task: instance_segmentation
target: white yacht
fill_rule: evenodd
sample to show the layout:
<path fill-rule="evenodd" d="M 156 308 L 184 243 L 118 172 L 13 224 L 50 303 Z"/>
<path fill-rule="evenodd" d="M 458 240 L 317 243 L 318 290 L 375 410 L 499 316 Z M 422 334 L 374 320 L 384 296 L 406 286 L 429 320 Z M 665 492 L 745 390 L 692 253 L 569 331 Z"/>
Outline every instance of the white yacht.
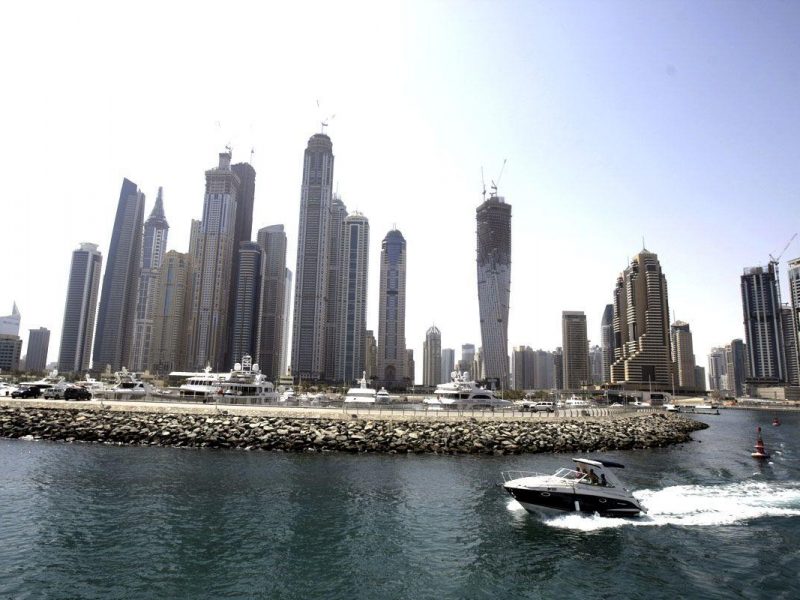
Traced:
<path fill-rule="evenodd" d="M 646 510 L 609 468 L 625 468 L 621 464 L 606 460 L 583 458 L 573 458 L 575 469 L 562 468 L 552 475 L 515 471 L 503 472 L 504 489 L 530 513 L 561 514 L 566 512 L 597 513 L 601 516 L 621 517 L 638 515 Z"/>
<path fill-rule="evenodd" d="M 483 408 L 497 408 L 512 407 L 512 402 L 496 397 L 493 391 L 478 386 L 475 381 L 471 380 L 468 372 L 452 371 L 451 376 L 451 382 L 439 384 L 434 392 L 434 396 L 423 400 L 424 405 L 430 409 L 445 409 L 449 408 L 460 409 Z"/>
<path fill-rule="evenodd" d="M 226 373 L 211 373 L 211 366 L 207 366 L 202 373 L 196 373 L 189 376 L 184 383 L 179 386 L 179 394 L 183 396 L 203 398 L 220 395 L 223 393 L 221 385 L 230 376 Z"/>
<path fill-rule="evenodd" d="M 17 390 L 17 387 L 6 382 L 0 380 L 0 397 L 11 396 L 11 393 Z"/>
<path fill-rule="evenodd" d="M 66 385 L 64 376 L 59 376 L 57 370 L 53 370 L 48 373 L 50 374 L 39 380 L 30 382 L 25 382 L 25 385 L 29 387 L 37 387 L 42 391 L 54 387 L 65 387 Z"/>
<path fill-rule="evenodd" d="M 366 373 L 364 372 L 361 379 L 359 381 L 359 387 L 353 387 L 348 390 L 344 400 L 344 404 L 374 404 L 376 401 L 376 390 L 367 387 Z"/>
<path fill-rule="evenodd" d="M 106 392 L 106 397 L 117 400 L 130 400 L 143 399 L 148 393 L 149 385 L 140 379 L 137 373 L 128 371 L 124 366 L 122 370 L 115 373 L 117 383 Z"/>
<path fill-rule="evenodd" d="M 261 404 L 277 402 L 280 398 L 272 383 L 260 372 L 258 364 L 253 364 L 251 355 L 243 355 L 241 363 L 236 363 L 228 378 L 220 383 L 219 387 L 222 391 L 223 401 L 227 403 L 242 404 Z"/>

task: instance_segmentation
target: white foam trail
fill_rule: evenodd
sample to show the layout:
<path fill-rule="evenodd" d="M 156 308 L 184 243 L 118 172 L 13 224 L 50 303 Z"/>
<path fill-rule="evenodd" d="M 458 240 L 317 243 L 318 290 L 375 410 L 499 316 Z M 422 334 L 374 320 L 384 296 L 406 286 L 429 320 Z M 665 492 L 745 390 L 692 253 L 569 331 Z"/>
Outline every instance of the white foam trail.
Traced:
<path fill-rule="evenodd" d="M 697 485 L 673 486 L 660 490 L 639 490 L 634 494 L 648 510 L 648 514 L 635 518 L 621 519 L 571 513 L 542 520 L 547 526 L 587 531 L 627 526 L 659 526 L 663 525 L 696 526 L 712 526 L 727 525 L 756 518 L 771 517 L 800 516 L 800 482 L 779 482 L 748 481 L 718 486 L 701 486 Z"/>
<path fill-rule="evenodd" d="M 519 502 L 512 498 L 507 502 L 507 510 L 514 512 L 525 511 L 525 509 Z"/>

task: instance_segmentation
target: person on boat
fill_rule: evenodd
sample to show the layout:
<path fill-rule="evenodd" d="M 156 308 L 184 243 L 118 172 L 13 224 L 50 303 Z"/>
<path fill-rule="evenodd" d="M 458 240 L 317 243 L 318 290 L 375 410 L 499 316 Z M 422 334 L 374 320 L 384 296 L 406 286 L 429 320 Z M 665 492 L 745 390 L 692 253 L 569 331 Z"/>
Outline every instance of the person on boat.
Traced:
<path fill-rule="evenodd" d="M 589 476 L 589 482 L 593 485 L 599 485 L 599 479 L 593 469 L 590 469 Z"/>
<path fill-rule="evenodd" d="M 607 483 L 606 477 L 604 473 L 601 473 L 600 478 L 600 485 L 605 487 L 605 486 L 609 485 Z"/>

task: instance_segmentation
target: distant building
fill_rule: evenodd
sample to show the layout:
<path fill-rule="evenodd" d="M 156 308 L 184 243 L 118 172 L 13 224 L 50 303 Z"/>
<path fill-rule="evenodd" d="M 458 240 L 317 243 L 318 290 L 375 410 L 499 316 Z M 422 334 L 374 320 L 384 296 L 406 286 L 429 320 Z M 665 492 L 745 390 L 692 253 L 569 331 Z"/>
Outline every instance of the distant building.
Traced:
<path fill-rule="evenodd" d="M 704 367 L 700 366 L 695 366 L 695 380 L 698 392 L 704 393 L 707 389 L 706 376 L 706 371 Z"/>
<path fill-rule="evenodd" d="M 365 367 L 367 379 L 370 380 L 377 377 L 377 345 L 373 330 L 366 330 L 365 339 Z"/>
<path fill-rule="evenodd" d="M 172 250 L 165 253 L 154 288 L 153 311 L 153 323 L 148 362 L 154 373 L 163 374 L 188 369 L 186 352 L 187 352 L 185 331 L 188 305 L 190 301 L 190 254 Z"/>
<path fill-rule="evenodd" d="M 614 360 L 614 350 L 615 352 L 613 323 L 614 317 L 614 308 L 613 304 L 607 304 L 602 315 L 601 325 L 602 375 L 600 383 L 605 383 L 610 381 L 610 367 Z"/>
<path fill-rule="evenodd" d="M 454 370 L 455 366 L 455 351 L 451 348 L 445 348 L 441 350 L 441 369 L 440 382 L 449 382 L 451 379 L 451 374 Z"/>
<path fill-rule="evenodd" d="M 336 356 L 336 381 L 352 383 L 361 378 L 366 369 L 365 350 L 366 319 L 369 254 L 369 220 L 359 212 L 352 212 L 344 221 L 342 240 L 342 260 L 340 276 L 340 304 L 338 310 L 339 321 L 338 334 L 338 350 Z"/>
<path fill-rule="evenodd" d="M 395 228 L 388 232 L 382 242 L 380 262 L 379 302 L 377 378 L 386 386 L 390 387 L 407 383 L 402 381 L 408 377 L 408 370 L 405 364 L 407 358 L 405 332 L 406 284 L 406 266 L 407 256 L 406 241 L 400 231 Z M 413 384 L 413 374 L 409 382 Z"/>
<path fill-rule="evenodd" d="M 406 368 L 406 378 L 408 382 L 408 385 L 413 386 L 415 385 L 415 367 L 414 354 L 413 349 L 406 349 L 406 360 L 405 364 Z"/>
<path fill-rule="evenodd" d="M 740 397 L 744 395 L 745 391 L 745 381 L 747 376 L 746 365 L 746 349 L 742 339 L 734 339 L 725 348 L 725 360 L 726 364 L 725 373 L 727 377 L 727 384 L 726 389 L 736 397 Z"/>
<path fill-rule="evenodd" d="M 741 278 L 741 288 L 745 333 L 749 367 L 748 383 L 759 384 L 777 384 L 786 382 L 787 378 L 785 348 L 779 286 L 775 262 L 771 262 L 768 266 L 747 268 Z"/>
<path fill-rule="evenodd" d="M 426 331 L 426 338 L 423 347 L 423 385 L 427 387 L 433 387 L 441 383 L 441 333 L 437 327 L 433 326 Z"/>
<path fill-rule="evenodd" d="M 102 264 L 102 256 L 96 244 L 82 243 L 79 249 L 73 251 L 68 282 L 58 361 L 58 370 L 63 373 L 79 374 L 89 370 Z"/>
<path fill-rule="evenodd" d="M 327 311 L 331 198 L 331 187 L 334 163 L 331 139 L 321 132 L 310 137 L 304 156 L 299 221 L 293 323 L 291 366 L 294 375 L 307 380 L 320 380 L 327 366 L 325 362 Z"/>
<path fill-rule="evenodd" d="M 482 348 L 483 370 L 482 377 L 488 379 L 498 379 L 502 387 L 508 384 L 508 321 L 510 293 L 511 247 L 511 205 L 506 203 L 504 198 L 493 194 L 476 209 L 477 229 L 477 276 Z"/>
<path fill-rule="evenodd" d="M 793 332 L 794 344 L 798 355 L 797 360 L 800 364 L 800 258 L 796 258 L 788 262 L 788 272 L 789 286 L 790 302 L 793 315 Z"/>
<path fill-rule="evenodd" d="M 603 375 L 603 364 L 604 356 L 601 346 L 596 345 L 589 348 L 589 360 L 590 382 L 597 385 L 601 384 L 605 382 Z"/>
<path fill-rule="evenodd" d="M 534 367 L 533 388 L 539 390 L 551 390 L 556 388 L 556 382 L 555 359 L 553 353 L 539 349 L 534 352 Z"/>
<path fill-rule="evenodd" d="M 288 373 L 290 354 L 290 340 L 292 319 L 291 311 L 293 306 L 291 301 L 293 289 L 292 285 L 293 275 L 291 269 L 285 268 L 285 284 L 283 314 L 283 334 L 282 341 L 281 364 L 280 371 L 281 375 Z"/>
<path fill-rule="evenodd" d="M 50 330 L 41 326 L 40 328 L 29 330 L 29 334 L 26 359 L 26 370 L 33 373 L 44 372 L 46 368 L 47 358 L 49 348 Z"/>
<path fill-rule="evenodd" d="M 15 302 L 14 301 L 11 314 L 6 316 L 0 316 L 0 335 L 5 335 L 18 336 L 20 327 L 21 317 L 20 313 Z"/>
<path fill-rule="evenodd" d="M 512 388 L 516 390 L 530 390 L 535 388 L 535 356 L 533 350 L 528 346 L 518 346 L 513 348 L 511 364 L 512 364 Z"/>
<path fill-rule="evenodd" d="M 22 346 L 22 339 L 17 335 L 6 335 L 0 334 L 0 372 L 11 371 L 16 371 L 20 369 L 20 358 Z"/>
<path fill-rule="evenodd" d="M 786 372 L 785 383 L 791 386 L 796 386 L 800 385 L 800 365 L 798 353 L 795 318 L 793 309 L 788 305 L 784 304 L 781 308 L 781 313 L 783 344 L 786 368 Z"/>
<path fill-rule="evenodd" d="M 716 391 L 722 392 L 726 390 L 727 361 L 725 355 L 725 347 L 716 347 L 711 349 L 708 359 L 709 390 Z"/>
<path fill-rule="evenodd" d="M 563 352 L 561 347 L 558 347 L 552 355 L 554 370 L 554 388 L 558 390 L 565 390 L 563 362 Z"/>
<path fill-rule="evenodd" d="M 133 361 L 132 353 L 142 245 L 142 232 L 145 197 L 134 183 L 124 178 L 119 198 L 102 288 L 94 342 L 93 365 L 95 370 L 101 371 L 109 365 L 112 371 L 117 371 L 124 367 L 131 368 Z"/>
<path fill-rule="evenodd" d="M 667 283 L 656 254 L 643 249 L 632 259 L 630 264 L 618 278 L 614 294 L 614 330 L 615 360 L 611 367 L 611 383 L 634 389 L 652 389 L 671 390 L 673 367 L 671 355 Z"/>
<path fill-rule="evenodd" d="M 287 312 L 291 304 L 291 273 L 286 267 L 287 237 L 282 224 L 260 228 L 257 235 L 257 242 L 262 251 L 260 306 L 257 319 L 258 323 L 254 348 L 261 371 L 274 383 L 287 372 L 288 349 L 289 317 Z"/>
<path fill-rule="evenodd" d="M 589 383 L 590 379 L 588 352 L 588 345 L 586 317 L 583 311 L 562 311 L 562 340 L 563 362 L 563 375 L 564 389 L 571 390 L 578 390 Z"/>
<path fill-rule="evenodd" d="M 341 348 L 343 341 L 342 322 L 344 306 L 347 300 L 343 295 L 342 278 L 349 267 L 346 256 L 344 244 L 345 224 L 348 214 L 346 206 L 338 195 L 334 194 L 331 201 L 329 215 L 327 241 L 328 252 L 327 265 L 327 293 L 324 360 L 323 378 L 329 381 L 340 381 L 341 372 L 337 372 L 337 363 L 341 368 Z M 361 378 L 360 372 L 357 379 Z"/>
<path fill-rule="evenodd" d="M 462 344 L 461 351 L 461 358 L 458 365 L 461 372 L 468 371 L 471 375 L 476 376 L 475 367 L 475 344 Z"/>
<path fill-rule="evenodd" d="M 138 294 L 134 324 L 133 345 L 130 368 L 135 371 L 142 371 L 150 368 L 149 359 L 152 336 L 153 316 L 156 287 L 159 271 L 166 251 L 169 227 L 164 214 L 163 203 L 163 189 L 159 187 L 155 204 L 148 218 L 144 224 L 141 259 L 139 267 Z"/>
<path fill-rule="evenodd" d="M 235 300 L 231 317 L 232 322 L 230 360 L 234 363 L 241 363 L 245 355 L 250 355 L 252 362 L 258 362 L 258 344 L 259 322 L 262 294 L 262 264 L 265 254 L 258 242 L 244 241 L 239 244 L 238 251 L 238 258 L 235 262 L 238 266 L 235 288 Z M 263 370 L 264 366 L 259 363 L 259 368 Z"/>
<path fill-rule="evenodd" d="M 689 324 L 683 321 L 677 321 L 671 325 L 671 348 L 672 356 L 677 368 L 677 374 L 674 381 L 674 387 L 684 390 L 692 390 L 696 388 L 695 375 L 695 358 L 693 350 L 693 343 L 692 336 Z"/>

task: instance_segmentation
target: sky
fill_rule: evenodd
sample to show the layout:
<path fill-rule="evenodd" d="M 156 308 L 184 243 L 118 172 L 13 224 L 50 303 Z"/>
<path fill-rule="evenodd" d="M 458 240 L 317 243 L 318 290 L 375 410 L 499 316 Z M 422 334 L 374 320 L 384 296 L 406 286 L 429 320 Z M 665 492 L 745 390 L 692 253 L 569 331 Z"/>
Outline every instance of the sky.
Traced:
<path fill-rule="evenodd" d="M 377 331 L 380 242 L 395 224 L 408 241 L 406 343 L 414 352 L 420 381 L 423 337 L 433 323 L 442 331 L 442 348 L 480 342 L 475 255 L 475 210 L 481 201 L 481 168 L 487 184 L 498 179 L 499 192 L 512 206 L 512 280 L 508 343 L 552 350 L 561 344 L 561 311 L 585 310 L 591 344 L 600 342 L 600 320 L 619 274 L 643 245 L 658 255 L 668 283 L 670 310 L 692 326 L 697 363 L 706 367 L 708 350 L 743 335 L 740 284 L 742 268 L 766 264 L 800 229 L 800 101 L 800 4 L 793 2 L 682 1 L 654 2 L 487 1 L 219 3 L 24 2 L 6 8 L 0 28 L 0 51 L 4 57 L 4 91 L 0 99 L 0 162 L 4 184 L 0 238 L 0 314 L 9 314 L 15 300 L 22 315 L 21 337 L 41 326 L 51 329 L 49 361 L 57 360 L 71 253 L 82 242 L 98 243 L 106 261 L 122 177 L 130 178 L 145 192 L 147 216 L 162 185 L 171 249 L 188 250 L 190 220 L 202 217 L 205 170 L 215 167 L 226 144 L 232 147 L 234 162 L 251 160 L 257 172 L 253 228 L 284 223 L 288 238 L 287 266 L 295 271 L 303 150 L 326 116 L 335 157 L 334 180 L 348 209 L 363 212 L 371 222 L 368 327 Z M 800 239 L 795 239 L 780 260 L 784 291 L 786 260 L 800 256 Z"/>

